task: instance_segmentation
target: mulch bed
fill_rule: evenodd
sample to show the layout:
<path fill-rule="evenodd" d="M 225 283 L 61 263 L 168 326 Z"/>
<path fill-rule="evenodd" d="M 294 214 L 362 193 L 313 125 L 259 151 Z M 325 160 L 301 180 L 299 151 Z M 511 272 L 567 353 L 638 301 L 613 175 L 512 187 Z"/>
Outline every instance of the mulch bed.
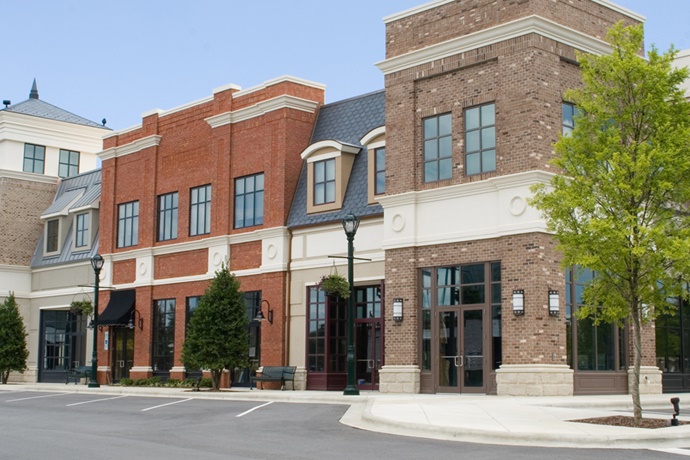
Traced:
<path fill-rule="evenodd" d="M 670 427 L 671 425 L 671 419 L 642 418 L 640 425 L 635 424 L 634 416 L 608 416 L 607 417 L 603 417 L 575 420 L 571 420 L 571 422 L 585 423 L 605 425 L 652 429 Z M 690 423 L 685 421 L 679 421 L 680 426 Z"/>

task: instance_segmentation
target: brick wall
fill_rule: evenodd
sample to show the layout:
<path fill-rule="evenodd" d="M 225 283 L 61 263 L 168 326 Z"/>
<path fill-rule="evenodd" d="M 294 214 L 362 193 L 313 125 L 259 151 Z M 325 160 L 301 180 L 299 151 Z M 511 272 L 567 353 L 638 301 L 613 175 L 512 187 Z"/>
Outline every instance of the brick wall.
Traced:
<path fill-rule="evenodd" d="M 155 279 L 163 279 L 187 276 L 200 275 L 207 273 L 208 267 L 208 249 L 201 249 L 199 250 L 182 252 L 157 256 L 154 257 L 154 273 Z"/>
<path fill-rule="evenodd" d="M 386 24 L 386 57 L 390 58 L 502 24 L 532 15 L 536 15 L 603 40 L 609 27 L 621 20 L 632 24 L 632 19 L 591 0 L 558 1 L 552 0 L 459 0 Z"/>
<path fill-rule="evenodd" d="M 112 277 L 114 285 L 132 283 L 136 280 L 136 259 L 128 259 L 130 260 L 118 261 L 113 263 L 113 273 Z"/>
<path fill-rule="evenodd" d="M 57 181 L 53 184 L 6 178 L 0 178 L 0 264 L 29 266 L 38 241 L 44 229 L 44 222 L 40 220 L 40 215 L 52 204 L 57 188 Z"/>

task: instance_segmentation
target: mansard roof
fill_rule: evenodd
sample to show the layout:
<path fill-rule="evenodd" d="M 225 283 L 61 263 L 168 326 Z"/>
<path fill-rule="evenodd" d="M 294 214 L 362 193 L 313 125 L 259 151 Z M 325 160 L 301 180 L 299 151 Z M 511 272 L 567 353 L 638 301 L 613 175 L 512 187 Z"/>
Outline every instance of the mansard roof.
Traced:
<path fill-rule="evenodd" d="M 37 244 L 31 263 L 32 269 L 78 261 L 90 260 L 96 253 L 98 249 L 98 234 L 97 230 L 88 250 L 73 251 L 73 235 L 74 215 L 75 211 L 89 207 L 97 207 L 100 199 L 101 183 L 101 169 L 97 169 L 73 177 L 62 179 L 53 202 L 42 214 L 43 218 L 61 215 L 67 215 L 63 229 L 60 234 L 62 241 L 60 253 L 44 257 L 44 242 L 45 232 L 42 232 Z M 91 225 L 96 224 L 92 220 Z"/>
<path fill-rule="evenodd" d="M 110 129 L 101 124 L 89 120 L 55 106 L 39 99 L 35 78 L 29 95 L 29 99 L 9 106 L 0 110 L 0 112 L 8 112 L 48 119 L 52 120 L 108 130 Z"/>
<path fill-rule="evenodd" d="M 288 227 L 296 227 L 323 223 L 338 222 L 346 215 L 352 213 L 361 218 L 366 216 L 383 215 L 383 208 L 378 204 L 368 204 L 367 179 L 368 153 L 366 148 L 360 144 L 360 140 L 371 130 L 385 125 L 385 90 L 375 92 L 325 105 L 320 108 L 310 144 L 328 140 L 361 147 L 361 152 L 356 155 L 348 183 L 342 208 L 331 212 L 307 214 L 307 161 L 303 163 L 299 180 L 288 220 Z"/>

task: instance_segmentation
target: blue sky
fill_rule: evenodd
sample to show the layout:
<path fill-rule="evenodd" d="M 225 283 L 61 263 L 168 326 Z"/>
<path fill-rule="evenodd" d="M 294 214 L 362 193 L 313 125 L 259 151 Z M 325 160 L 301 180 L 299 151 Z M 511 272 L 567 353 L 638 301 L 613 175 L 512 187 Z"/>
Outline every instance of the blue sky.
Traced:
<path fill-rule="evenodd" d="M 0 74 L 0 98 L 19 102 L 28 98 L 32 80 L 36 78 L 41 99 L 94 121 L 107 118 L 109 127 L 119 130 L 141 123 L 141 113 L 157 108 L 165 110 L 211 95 L 214 88 L 231 83 L 247 88 L 286 74 L 325 84 L 327 102 L 332 102 L 383 88 L 383 76 L 374 64 L 384 59 L 385 31 L 382 17 L 422 4 L 427 0 L 203 0 L 187 1 L 151 0 L 104 2 L 88 0 L 0 0 L 3 22 L 3 68 Z M 617 4 L 646 16 L 646 42 L 665 52 L 672 42 L 677 49 L 690 49 L 690 0 L 616 0 Z"/>

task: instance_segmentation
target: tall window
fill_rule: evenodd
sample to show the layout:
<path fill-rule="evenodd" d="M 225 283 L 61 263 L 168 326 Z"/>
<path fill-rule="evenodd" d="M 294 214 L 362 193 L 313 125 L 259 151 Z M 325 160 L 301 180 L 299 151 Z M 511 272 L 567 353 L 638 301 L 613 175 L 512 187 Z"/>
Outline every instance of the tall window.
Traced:
<path fill-rule="evenodd" d="M 190 236 L 193 236 L 210 233 L 211 215 L 211 185 L 206 185 L 200 187 L 192 188 L 190 192 Z"/>
<path fill-rule="evenodd" d="M 562 105 L 562 132 L 563 136 L 568 136 L 572 133 L 575 124 L 574 119 L 575 116 L 578 112 L 575 105 L 569 103 L 563 102 Z"/>
<path fill-rule="evenodd" d="M 657 365 L 659 369 L 666 373 L 686 373 L 690 372 L 690 303 L 686 300 L 682 298 L 669 299 L 678 309 L 672 314 L 658 316 L 655 322 L 656 342 L 656 353 Z"/>
<path fill-rule="evenodd" d="M 176 303 L 175 299 L 155 300 L 154 311 L 152 365 L 154 372 L 168 372 L 174 366 L 174 354 L 175 316 L 175 307 Z"/>
<path fill-rule="evenodd" d="M 44 174 L 45 151 L 45 147 L 31 144 L 25 144 L 24 151 L 23 171 L 41 174 Z"/>
<path fill-rule="evenodd" d="M 118 242 L 117 247 L 121 248 L 122 247 L 134 246 L 138 244 L 138 230 L 139 202 L 137 201 L 121 204 L 118 207 Z"/>
<path fill-rule="evenodd" d="M 375 159 L 374 163 L 375 173 L 375 186 L 374 193 L 377 195 L 385 193 L 386 189 L 386 185 L 385 174 L 386 170 L 385 161 L 386 154 L 385 147 L 375 149 Z"/>
<path fill-rule="evenodd" d="M 88 240 L 89 230 L 89 214 L 87 213 L 76 214 L 75 248 L 78 248 L 88 246 L 89 242 Z"/>
<path fill-rule="evenodd" d="M 195 311 L 199 304 L 200 296 L 192 296 L 186 298 L 186 310 L 185 325 L 188 325 Z"/>
<path fill-rule="evenodd" d="M 308 372 L 346 372 L 346 336 L 346 302 L 336 301 L 335 297 L 328 298 L 323 291 L 315 287 L 309 288 L 308 309 Z"/>
<path fill-rule="evenodd" d="M 433 182 L 452 178 L 452 118 L 450 113 L 424 119 L 423 125 L 424 147 L 424 182 Z"/>
<path fill-rule="evenodd" d="M 314 205 L 317 205 L 335 202 L 335 195 L 336 159 L 332 158 L 326 160 L 318 161 L 313 164 L 314 172 L 314 189 L 313 193 L 314 201 Z"/>
<path fill-rule="evenodd" d="M 58 251 L 59 245 L 59 219 L 49 220 L 46 224 L 46 253 L 50 253 Z"/>
<path fill-rule="evenodd" d="M 465 128 L 466 174 L 470 175 L 488 172 L 496 170 L 496 157 L 495 110 L 495 104 L 492 103 L 465 110 Z"/>
<path fill-rule="evenodd" d="M 80 156 L 79 152 L 66 150 L 61 149 L 59 153 L 59 164 L 58 175 L 61 177 L 71 177 L 77 175 L 79 172 L 79 162 Z"/>
<path fill-rule="evenodd" d="M 613 324 L 601 323 L 595 326 L 592 318 L 577 319 L 573 315 L 583 303 L 583 293 L 588 283 L 595 277 L 596 273 L 590 270 L 573 267 L 566 271 L 566 330 L 568 338 L 567 349 L 569 363 L 573 369 L 584 371 L 612 371 L 625 369 L 625 335 L 622 329 Z"/>
<path fill-rule="evenodd" d="M 174 192 L 158 196 L 158 241 L 164 241 L 177 238 L 178 210 L 178 192 Z"/>
<path fill-rule="evenodd" d="M 44 382 L 65 382 L 64 372 L 86 364 L 86 318 L 76 315 L 67 310 L 41 310 L 40 361 L 39 366 L 40 380 Z"/>
<path fill-rule="evenodd" d="M 263 224 L 264 212 L 264 173 L 252 175 L 235 179 L 235 228 L 243 228 Z"/>

